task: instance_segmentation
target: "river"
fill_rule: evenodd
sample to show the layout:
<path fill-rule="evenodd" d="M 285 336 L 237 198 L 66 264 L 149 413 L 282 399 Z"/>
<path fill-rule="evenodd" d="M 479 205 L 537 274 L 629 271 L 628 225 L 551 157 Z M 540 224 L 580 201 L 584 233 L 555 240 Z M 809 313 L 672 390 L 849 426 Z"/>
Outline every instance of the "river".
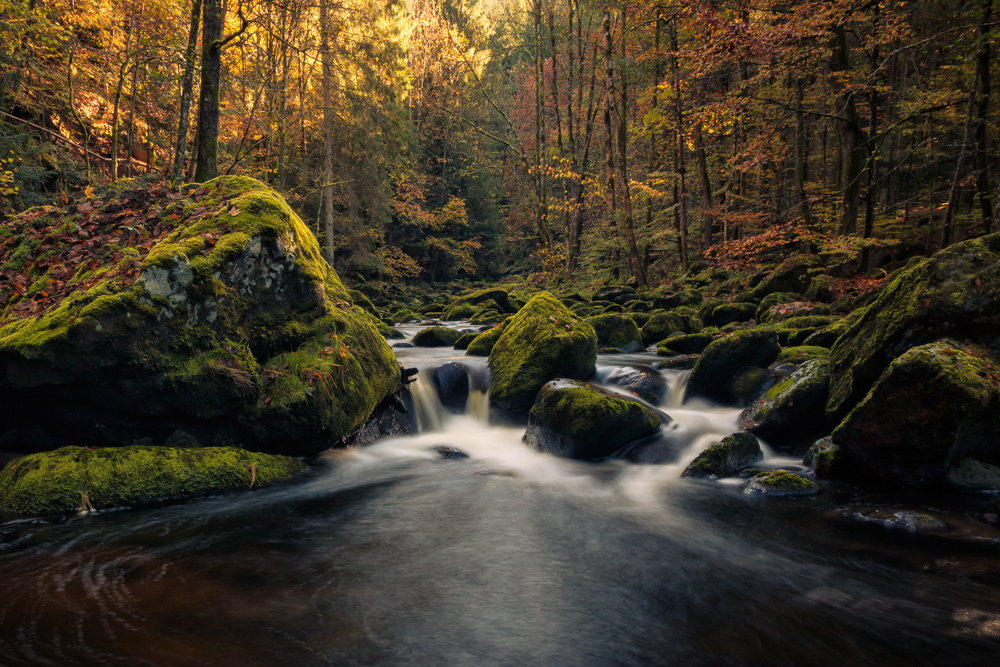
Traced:
<path fill-rule="evenodd" d="M 521 443 L 523 429 L 488 424 L 484 359 L 468 359 L 449 349 L 398 349 L 401 363 L 423 369 L 413 390 L 422 432 L 357 449 L 329 452 L 305 482 L 137 511 L 115 511 L 58 519 L 19 519 L 0 524 L 0 665 L 925 665 L 993 665 L 1000 649 L 1000 541 L 996 530 L 976 520 L 989 498 L 901 497 L 946 519 L 947 530 L 917 534 L 856 520 L 856 509 L 888 500 L 843 487 L 795 501 L 745 496 L 738 484 L 681 480 L 680 469 L 706 445 L 735 430 L 736 410 L 683 401 L 684 373 L 665 370 L 671 390 L 660 407 L 674 418 L 659 438 L 657 465 L 615 460 L 589 464 L 538 454 Z M 451 359 L 470 366 L 473 388 L 465 414 L 452 414 L 439 405 L 426 371 Z M 600 357 L 598 380 L 616 365 L 654 362 L 652 354 Z M 470 458 L 450 461 L 436 450 L 442 445 L 458 449 Z M 765 465 L 795 465 L 768 448 Z"/>

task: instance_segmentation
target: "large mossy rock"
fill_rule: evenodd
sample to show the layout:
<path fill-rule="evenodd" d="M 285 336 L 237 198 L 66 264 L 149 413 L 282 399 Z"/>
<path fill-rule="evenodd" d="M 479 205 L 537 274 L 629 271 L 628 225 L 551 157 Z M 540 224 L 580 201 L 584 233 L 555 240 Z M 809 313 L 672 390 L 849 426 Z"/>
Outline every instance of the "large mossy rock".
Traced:
<path fill-rule="evenodd" d="M 868 394 L 833 432 L 833 441 L 840 446 L 844 472 L 850 476 L 896 485 L 921 485 L 942 480 L 950 464 L 967 457 L 989 464 L 1000 464 L 1000 365 L 981 348 L 962 345 L 953 340 L 943 340 L 911 349 L 892 362 Z"/>
<path fill-rule="evenodd" d="M 842 416 L 864 397 L 891 362 L 909 349 L 945 337 L 971 341 L 988 347 L 994 356 L 1000 356 L 1000 233 L 953 245 L 898 276 L 837 340 L 832 349 L 831 366 L 831 391 L 827 409 L 831 415 Z"/>
<path fill-rule="evenodd" d="M 436 326 L 423 329 L 415 334 L 411 342 L 415 347 L 452 347 L 464 335 L 456 329 L 440 326 Z"/>
<path fill-rule="evenodd" d="M 529 422 L 525 437 L 526 444 L 540 451 L 570 458 L 590 460 L 610 456 L 629 443 L 655 433 L 663 421 L 661 416 L 646 406 L 608 393 L 587 383 L 568 380 L 556 380 L 545 385 L 538 394 L 536 402 L 529 414 Z"/>
<path fill-rule="evenodd" d="M 49 449 L 68 444 L 120 445 L 148 436 L 157 444 L 179 426 L 209 445 L 240 443 L 255 450 L 304 455 L 325 449 L 365 422 L 400 385 L 399 365 L 371 315 L 355 306 L 337 275 L 322 258 L 316 239 L 281 196 L 258 181 L 243 177 L 224 177 L 180 191 L 142 189 L 126 193 L 103 206 L 75 205 L 24 221 L 45 241 L 38 249 L 65 287 L 27 309 L 10 282 L 0 283 L 0 302 L 5 303 L 0 331 L 0 399 L 6 407 L 0 425 L 2 447 L 18 451 Z M 69 221 L 99 240 L 81 261 L 79 237 L 62 233 Z M 14 253 L 8 239 L 0 250 L 6 262 Z M 134 231 L 118 231 L 127 223 Z"/>
<path fill-rule="evenodd" d="M 572 313 L 548 292 L 540 292 L 504 325 L 502 332 L 489 354 L 489 367 L 491 372 L 490 403 L 514 415 L 525 415 L 531 407 L 538 392 L 546 383 L 556 378 L 584 379 L 592 373 L 596 364 L 597 337 L 592 326 Z"/>
<path fill-rule="evenodd" d="M 681 477 L 696 478 L 728 477 L 734 475 L 742 469 L 762 459 L 763 455 L 759 442 L 753 434 L 742 431 L 730 435 L 701 452 L 685 469 L 682 473 Z"/>
<path fill-rule="evenodd" d="M 640 331 L 633 320 L 626 316 L 614 314 L 602 314 L 590 318 L 586 320 L 594 329 L 597 336 L 599 347 L 617 348 L 623 352 L 634 352 L 642 349 L 642 340 Z"/>
<path fill-rule="evenodd" d="M 664 339 L 671 334 L 677 332 L 686 332 L 686 323 L 683 317 L 673 312 L 667 312 L 661 311 L 653 314 L 643 325 L 641 329 L 641 334 L 643 345 L 650 345 L 658 342 Z"/>
<path fill-rule="evenodd" d="M 745 409 L 739 419 L 740 428 L 752 432 L 772 444 L 790 443 L 811 436 L 814 440 L 817 433 L 827 432 L 823 411 L 828 394 L 829 362 L 822 359 L 814 359 L 804 363 L 793 373 L 767 390 L 759 399 Z"/>
<path fill-rule="evenodd" d="M 494 346 L 501 336 L 503 330 L 504 322 L 481 333 L 471 341 L 466 349 L 466 356 L 489 356 Z"/>
<path fill-rule="evenodd" d="M 733 399 L 728 387 L 730 380 L 745 367 L 760 367 L 765 368 L 774 361 L 780 352 L 777 336 L 774 331 L 766 328 L 751 328 L 715 340 L 704 349 L 692 372 L 687 387 L 687 396 L 700 396 L 722 402 L 729 402 Z"/>
<path fill-rule="evenodd" d="M 7 463 L 0 472 L 0 510 L 28 514 L 111 508 L 260 487 L 291 477 L 305 470 L 307 466 L 297 459 L 248 451 L 231 447 L 186 448 L 133 446 L 92 449 L 68 446 L 54 451 L 32 454 Z"/>

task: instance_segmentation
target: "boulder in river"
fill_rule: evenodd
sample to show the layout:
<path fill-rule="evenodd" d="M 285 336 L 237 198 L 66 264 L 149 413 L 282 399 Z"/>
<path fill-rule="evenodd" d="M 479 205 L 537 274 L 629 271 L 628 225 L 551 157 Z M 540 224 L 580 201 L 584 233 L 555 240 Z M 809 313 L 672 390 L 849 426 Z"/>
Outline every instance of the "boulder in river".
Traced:
<path fill-rule="evenodd" d="M 505 322 L 492 327 L 481 333 L 468 343 L 466 350 L 466 356 L 488 356 L 502 333 Z"/>
<path fill-rule="evenodd" d="M 683 317 L 673 312 L 665 311 L 658 311 L 651 315 L 647 321 L 643 324 L 641 331 L 642 342 L 646 345 L 654 344 L 664 339 L 671 334 L 675 332 L 684 332 L 686 328 L 686 324 Z"/>
<path fill-rule="evenodd" d="M 413 345 L 417 347 L 451 347 L 464 335 L 456 329 L 440 326 L 435 326 L 423 329 L 416 334 L 412 340 Z"/>
<path fill-rule="evenodd" d="M 696 333 L 694 334 L 685 334 L 674 336 L 670 336 L 658 342 L 656 349 L 657 354 L 661 356 L 669 356 L 693 354 L 700 354 L 718 337 L 714 334 L 708 333 Z"/>
<path fill-rule="evenodd" d="M 588 377 L 593 371 L 596 363 L 597 337 L 592 326 L 573 314 L 548 292 L 539 292 L 506 323 L 500 336 L 489 354 L 489 367 L 491 372 L 490 403 L 513 415 L 526 415 L 543 385 L 557 377 L 580 379 Z"/>
<path fill-rule="evenodd" d="M 921 485 L 941 480 L 945 476 L 949 462 L 969 457 L 991 464 L 1000 464 L 1000 368 L 984 349 L 944 339 L 911 349 L 890 364 L 868 394 L 833 432 L 833 440 L 842 448 L 846 474 L 895 485 Z"/>
<path fill-rule="evenodd" d="M 602 347 L 615 348 L 623 352 L 634 352 L 642 349 L 642 340 L 640 332 L 634 321 L 627 316 L 615 314 L 603 314 L 587 318 L 587 322 L 593 327 L 597 337 L 598 345 Z"/>
<path fill-rule="evenodd" d="M 726 477 L 733 476 L 742 469 L 762 459 L 763 455 L 759 442 L 753 434 L 745 431 L 741 431 L 730 435 L 703 451 L 686 467 L 681 476 L 693 478 Z"/>
<path fill-rule="evenodd" d="M 781 469 L 759 472 L 748 480 L 743 491 L 746 495 L 762 495 L 776 497 L 789 497 L 814 495 L 820 492 L 821 488 L 814 482 L 798 474 Z"/>
<path fill-rule="evenodd" d="M 464 365 L 456 362 L 448 362 L 436 368 L 431 373 L 431 379 L 440 402 L 449 410 L 456 413 L 464 412 L 468 399 L 470 388 L 470 382 L 468 370 Z"/>
<path fill-rule="evenodd" d="M 743 330 L 718 339 L 709 344 L 702 353 L 691 374 L 687 388 L 687 396 L 701 396 L 721 402 L 730 402 L 732 398 L 727 388 L 730 381 L 741 369 L 750 366 L 766 368 L 775 360 L 780 351 L 776 334 L 770 329 L 761 327 Z"/>
<path fill-rule="evenodd" d="M 525 436 L 526 443 L 538 450 L 570 458 L 590 460 L 610 456 L 631 442 L 655 433 L 663 421 L 661 415 L 643 404 L 607 392 L 591 384 L 572 380 L 557 380 L 546 384 L 538 394 L 536 402 L 530 411 L 528 427 Z"/>
<path fill-rule="evenodd" d="M 28 514 L 103 509 L 261 487 L 293 476 L 305 470 L 307 465 L 294 458 L 251 452 L 231 447 L 190 448 L 125 446 L 104 448 L 65 447 L 54 451 L 32 454 L 7 463 L 0 472 L 0 510 Z"/>
<path fill-rule="evenodd" d="M 119 445 L 147 436 L 160 443 L 178 427 L 193 434 L 207 446 L 239 442 L 255 450 L 304 455 L 326 449 L 366 421 L 400 386 L 399 365 L 371 315 L 356 305 L 332 268 L 324 261 L 315 237 L 279 194 L 251 178 L 225 176 L 177 191 L 158 186 L 115 195 L 114 201 L 71 205 L 68 209 L 37 209 L 7 221 L 15 233 L 0 244 L 3 261 L 20 254 L 19 239 L 31 240 L 28 229 L 41 240 L 25 255 L 34 262 L 0 285 L 0 399 L 6 408 L 0 422 L 4 445 L 14 450 L 75 444 Z M 14 287 L 38 268 L 58 277 L 44 299 L 28 299 Z M 69 216 L 97 242 L 81 257 L 77 236 L 63 232 Z M 38 442 L 18 438 L 36 426 L 45 431 Z"/>
<path fill-rule="evenodd" d="M 839 467 L 841 463 L 840 447 L 834 443 L 832 437 L 826 436 L 812 444 L 803 459 L 803 465 L 812 469 L 817 479 L 833 479 L 839 476 Z"/>
<path fill-rule="evenodd" d="M 607 384 L 620 387 L 631 392 L 643 400 L 654 405 L 659 404 L 666 395 L 667 389 L 666 382 L 659 372 L 649 367 L 643 366 L 629 366 L 616 369 L 607 379 Z"/>
<path fill-rule="evenodd" d="M 743 411 L 739 418 L 739 424 L 742 429 L 750 431 L 767 441 L 776 444 L 793 441 L 806 433 L 826 430 L 824 407 L 828 393 L 829 363 L 822 359 L 813 359 L 803 364 L 793 373 L 765 391 L 761 397 Z"/>
<path fill-rule="evenodd" d="M 994 356 L 1000 357 L 1000 233 L 956 243 L 901 274 L 850 324 L 833 345 L 831 360 L 831 392 L 826 411 L 840 418 L 861 401 L 894 359 L 913 347 L 925 345 L 945 336 L 986 346 Z"/>

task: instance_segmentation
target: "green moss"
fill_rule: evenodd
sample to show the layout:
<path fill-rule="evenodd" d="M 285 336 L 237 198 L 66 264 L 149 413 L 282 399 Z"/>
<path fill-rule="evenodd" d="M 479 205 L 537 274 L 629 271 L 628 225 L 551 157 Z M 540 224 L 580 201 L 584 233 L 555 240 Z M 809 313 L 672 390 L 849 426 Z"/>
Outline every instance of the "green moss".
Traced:
<path fill-rule="evenodd" d="M 817 493 L 820 489 L 816 483 L 797 474 L 780 469 L 760 473 L 751 478 L 744 492 L 783 496 L 810 495 Z"/>
<path fill-rule="evenodd" d="M 502 333 L 502 325 L 498 325 L 476 336 L 468 345 L 466 352 L 466 356 L 488 356 L 499 339 Z"/>
<path fill-rule="evenodd" d="M 531 299 L 507 324 L 489 356 L 489 365 L 492 375 L 490 401 L 514 413 L 526 413 L 537 393 L 545 383 L 557 377 L 583 378 L 592 373 L 596 361 L 597 337 L 593 327 L 573 314 L 548 292 L 540 292 Z"/>
<path fill-rule="evenodd" d="M 18 271 L 22 270 L 26 261 L 37 249 L 41 243 L 41 239 L 36 239 L 28 238 L 21 241 L 17 248 L 12 252 L 8 260 L 4 264 L 2 268 L 6 270 L 11 270 Z"/>
<path fill-rule="evenodd" d="M 694 334 L 668 337 L 657 344 L 657 354 L 661 356 L 672 356 L 686 354 L 699 354 L 718 337 L 710 333 L 698 333 Z"/>
<path fill-rule="evenodd" d="M 262 487 L 305 471 L 306 465 L 295 459 L 230 448 L 186 448 L 129 446 L 118 448 L 89 449 L 81 447 L 65 447 L 56 451 L 30 455 L 6 464 L 0 474 L 0 510 L 29 514 L 71 511 L 86 508 L 101 509 L 245 489 Z"/>
<path fill-rule="evenodd" d="M 642 340 L 640 332 L 634 321 L 627 317 L 614 314 L 603 314 L 593 317 L 587 318 L 587 322 L 594 328 L 600 346 L 617 348 L 622 351 L 635 351 L 642 348 Z"/>
<path fill-rule="evenodd" d="M 815 346 L 796 346 L 783 349 L 779 354 L 776 361 L 782 363 L 800 364 L 812 359 L 829 359 L 830 351 L 826 348 Z"/>
<path fill-rule="evenodd" d="M 420 347 L 450 347 L 454 345 L 462 335 L 458 330 L 445 327 L 436 326 L 423 329 L 416 334 L 412 341 L 413 345 Z"/>
<path fill-rule="evenodd" d="M 467 320 L 477 314 L 480 310 L 484 309 L 470 303 L 460 303 L 450 307 L 445 313 L 443 318 L 447 321 Z"/>
<path fill-rule="evenodd" d="M 763 458 L 763 453 L 756 437 L 746 432 L 737 432 L 712 445 L 697 456 L 683 471 L 682 477 L 702 478 L 707 477 L 726 477 L 731 476 L 747 466 Z"/>

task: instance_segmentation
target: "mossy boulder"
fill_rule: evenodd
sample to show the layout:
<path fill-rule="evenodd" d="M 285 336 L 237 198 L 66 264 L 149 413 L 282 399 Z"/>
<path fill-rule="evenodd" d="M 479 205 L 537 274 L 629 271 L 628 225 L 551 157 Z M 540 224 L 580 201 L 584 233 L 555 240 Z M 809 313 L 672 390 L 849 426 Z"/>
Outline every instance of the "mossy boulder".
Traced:
<path fill-rule="evenodd" d="M 841 470 L 842 460 L 840 447 L 834 443 L 831 436 L 826 436 L 812 444 L 803 459 L 803 464 L 812 469 L 816 479 L 835 479 L 843 474 Z"/>
<path fill-rule="evenodd" d="M 700 304 L 704 298 L 698 291 L 690 289 L 686 289 L 667 296 L 656 297 L 653 302 L 653 306 L 658 309 L 669 310 L 682 306 L 694 306 Z"/>
<path fill-rule="evenodd" d="M 505 322 L 504 322 L 481 333 L 471 341 L 466 349 L 466 356 L 489 356 L 494 346 L 501 336 Z"/>
<path fill-rule="evenodd" d="M 611 456 L 629 443 L 655 433 L 663 421 L 660 414 L 644 405 L 609 393 L 595 386 L 577 381 L 557 380 L 543 385 L 530 412 L 525 442 L 536 450 L 570 458 L 589 460 Z"/>
<path fill-rule="evenodd" d="M 657 344 L 657 354 L 661 356 L 688 355 L 691 354 L 699 354 L 707 348 L 718 336 L 708 333 L 698 333 L 694 334 L 682 335 L 668 337 Z"/>
<path fill-rule="evenodd" d="M 774 381 L 772 373 L 769 369 L 757 366 L 747 366 L 736 373 L 727 385 L 726 390 L 728 400 L 738 405 L 746 405 L 756 400 Z"/>
<path fill-rule="evenodd" d="M 766 368 L 777 358 L 780 350 L 775 332 L 765 328 L 751 328 L 715 340 L 704 349 L 690 376 L 687 388 L 687 396 L 701 396 L 721 402 L 731 401 L 728 385 L 731 379 L 743 368 L 755 366 Z"/>
<path fill-rule="evenodd" d="M 473 306 L 479 309 L 483 309 L 493 306 L 499 311 L 504 312 L 512 312 L 517 309 L 512 309 L 510 304 L 508 291 L 502 288 L 494 287 L 467 292 L 461 295 L 445 308 L 446 311 L 450 310 L 463 306 Z"/>
<path fill-rule="evenodd" d="M 1000 464 L 1000 366 L 984 349 L 946 339 L 913 348 L 892 362 L 867 395 L 833 432 L 833 439 L 841 448 L 849 476 L 866 479 L 889 485 L 925 485 L 942 480 L 950 462 L 969 457 L 993 465 Z"/>
<path fill-rule="evenodd" d="M 780 469 L 758 473 L 750 478 L 742 491 L 748 495 L 762 495 L 776 497 L 790 497 L 815 495 L 822 490 L 815 482 L 796 473 Z"/>
<path fill-rule="evenodd" d="M 671 312 L 681 318 L 682 326 L 681 331 L 688 334 L 698 333 L 703 329 L 705 325 L 699 316 L 697 311 L 692 308 L 685 306 L 674 308 Z"/>
<path fill-rule="evenodd" d="M 368 297 L 363 293 L 357 290 L 351 289 L 347 289 L 348 293 L 351 298 L 352 303 L 360 308 L 377 317 L 379 316 L 379 311 Z"/>
<path fill-rule="evenodd" d="M 756 311 L 755 318 L 758 322 L 764 323 L 768 320 L 769 312 L 773 306 L 780 304 L 792 303 L 800 299 L 797 294 L 781 292 L 776 292 L 767 295 L 761 299 Z"/>
<path fill-rule="evenodd" d="M 830 355 L 830 350 L 824 347 L 801 345 L 782 349 L 775 362 L 782 363 L 788 363 L 797 365 L 813 359 L 821 359 L 828 360 Z"/>
<path fill-rule="evenodd" d="M 608 301 L 619 305 L 623 305 L 628 301 L 634 299 L 636 293 L 635 289 L 629 286 L 611 286 L 601 288 L 595 291 L 591 301 Z"/>
<path fill-rule="evenodd" d="M 711 322 L 716 326 L 722 326 L 734 322 L 747 322 L 754 319 L 757 309 L 755 305 L 751 303 L 725 303 L 718 306 L 712 311 Z"/>
<path fill-rule="evenodd" d="M 476 315 L 469 318 L 469 322 L 476 325 L 489 324 L 495 324 L 505 319 L 506 315 L 504 315 L 498 311 L 491 309 L 480 310 Z"/>
<path fill-rule="evenodd" d="M 715 308 L 726 303 L 722 300 L 714 297 L 705 300 L 697 307 L 697 317 L 702 321 L 705 326 L 712 326 L 716 324 L 712 318 Z"/>
<path fill-rule="evenodd" d="M 807 288 L 811 280 L 809 271 L 820 265 L 818 257 L 811 255 L 795 254 L 789 257 L 776 267 L 750 291 L 750 296 L 761 299 L 770 294 L 778 292 L 800 293 Z"/>
<path fill-rule="evenodd" d="M 467 320 L 480 312 L 481 307 L 468 303 L 459 303 L 447 309 L 442 318 L 446 321 L 452 321 Z"/>
<path fill-rule="evenodd" d="M 623 352 L 632 352 L 642 349 L 642 339 L 640 331 L 632 319 L 625 316 L 614 314 L 604 314 L 592 317 L 586 320 L 594 329 L 597 336 L 599 346 L 617 348 Z"/>
<path fill-rule="evenodd" d="M 641 334 L 643 344 L 648 345 L 656 343 L 664 339 L 673 332 L 685 332 L 686 323 L 683 317 L 675 313 L 666 311 L 660 311 L 651 315 L 642 327 Z"/>
<path fill-rule="evenodd" d="M 697 478 L 729 477 L 734 475 L 742 469 L 762 459 L 763 453 L 756 437 L 750 433 L 742 431 L 730 435 L 701 452 L 682 472 L 682 477 Z"/>
<path fill-rule="evenodd" d="M 5 446 L 23 451 L 77 443 L 120 445 L 147 436 L 159 442 L 179 426 L 209 445 L 240 442 L 255 450 L 306 455 L 329 447 L 364 422 L 400 385 L 399 367 L 373 316 L 351 303 L 351 296 L 322 256 L 316 239 L 282 197 L 265 185 L 247 177 L 222 177 L 181 191 L 146 191 L 87 214 L 117 228 L 122 222 L 117 213 L 126 205 L 141 233 L 123 239 L 150 238 L 136 246 L 133 264 L 99 265 L 97 280 L 16 320 L 8 285 L 0 288 L 8 303 L 0 333 L 0 397 L 7 408 L 0 425 Z M 56 255 L 77 238 L 56 234 L 48 241 Z M 60 419 L 50 419 L 56 405 Z"/>
<path fill-rule="evenodd" d="M 492 377 L 490 392 L 490 403 L 514 415 L 526 415 L 542 386 L 556 377 L 579 379 L 587 378 L 594 371 L 597 348 L 597 337 L 592 326 L 572 313 L 548 292 L 540 292 L 506 323 L 500 336 L 489 355 L 489 366 Z"/>
<path fill-rule="evenodd" d="M 28 514 L 52 513 L 88 509 L 103 509 L 262 487 L 305 471 L 306 465 L 297 459 L 248 451 L 231 447 L 188 448 L 132 446 L 93 449 L 69 446 L 54 451 L 32 454 L 7 463 L 0 472 L 0 510 Z"/>
<path fill-rule="evenodd" d="M 864 311 L 837 340 L 832 349 L 831 364 L 831 392 L 827 410 L 833 415 L 842 416 L 862 400 L 890 363 L 909 349 L 945 337 L 971 341 L 987 347 L 994 356 L 1000 356 L 1000 233 L 955 244 L 901 274 Z"/>
<path fill-rule="evenodd" d="M 798 441 L 807 434 L 828 431 L 826 427 L 824 407 L 828 394 L 829 362 L 821 359 L 814 359 L 804 363 L 793 373 L 765 391 L 761 397 L 745 409 L 739 418 L 740 428 L 752 432 L 772 444 L 784 444 Z"/>
<path fill-rule="evenodd" d="M 455 350 L 463 351 L 467 350 L 472 341 L 482 334 L 479 333 L 465 333 L 455 342 L 454 347 Z"/>
<path fill-rule="evenodd" d="M 440 326 L 436 326 L 423 329 L 415 334 L 411 342 L 415 347 L 452 347 L 463 335 L 459 330 Z"/>

